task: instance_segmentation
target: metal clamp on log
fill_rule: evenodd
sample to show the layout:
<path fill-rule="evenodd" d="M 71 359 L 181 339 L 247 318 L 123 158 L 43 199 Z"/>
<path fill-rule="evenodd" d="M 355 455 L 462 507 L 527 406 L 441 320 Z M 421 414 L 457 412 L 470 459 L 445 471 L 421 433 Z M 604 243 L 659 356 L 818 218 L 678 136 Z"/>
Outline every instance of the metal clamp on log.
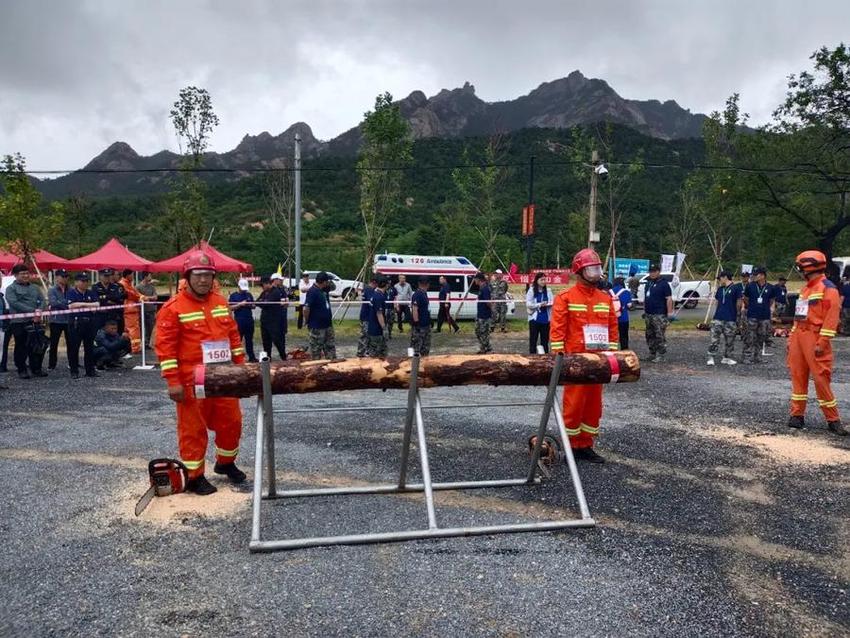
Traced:
<path fill-rule="evenodd" d="M 420 539 L 553 530 L 596 526 L 589 511 L 557 399 L 557 387 L 563 383 L 599 383 L 636 381 L 640 375 L 639 359 L 632 351 L 614 353 L 531 355 L 434 356 L 423 360 L 417 355 L 410 358 L 322 361 L 271 364 L 267 359 L 258 364 L 239 366 L 222 365 L 209 367 L 204 375 L 196 375 L 196 382 L 202 382 L 206 396 L 249 396 L 258 394 L 252 525 L 250 552 L 265 552 L 322 546 L 393 542 Z M 553 412 L 576 497 L 580 518 L 472 527 L 439 527 L 433 491 L 537 485 L 542 482 L 538 469 L 540 445 L 535 445 L 526 476 L 521 478 L 448 482 L 432 482 L 423 413 L 425 409 L 482 408 L 541 405 L 537 403 L 513 403 L 422 406 L 419 390 L 424 387 L 471 385 L 475 384 L 510 385 L 547 385 L 537 432 L 539 442 L 543 440 Z M 313 408 L 310 412 L 351 412 L 361 410 L 397 410 L 406 412 L 398 482 L 384 485 L 287 490 L 277 489 L 274 429 L 274 415 L 307 412 L 303 409 L 274 410 L 272 394 L 365 389 L 390 389 L 407 388 L 407 405 L 391 406 L 356 406 Z M 362 494 L 397 494 L 423 492 L 428 528 L 401 531 L 271 540 L 261 540 L 262 500 Z M 416 438 L 421 471 L 421 482 L 411 483 L 408 479 L 408 462 L 414 433 Z M 264 495 L 264 482 L 269 487 Z"/>

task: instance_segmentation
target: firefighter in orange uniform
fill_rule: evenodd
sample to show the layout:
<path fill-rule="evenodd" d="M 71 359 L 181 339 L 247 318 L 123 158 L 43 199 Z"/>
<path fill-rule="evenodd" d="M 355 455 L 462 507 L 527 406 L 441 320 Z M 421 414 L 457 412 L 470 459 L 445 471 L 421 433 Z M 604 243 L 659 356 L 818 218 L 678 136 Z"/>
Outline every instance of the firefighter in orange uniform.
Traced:
<path fill-rule="evenodd" d="M 813 377 L 818 403 L 824 414 L 830 431 L 844 437 L 849 433 L 841 424 L 836 399 L 830 386 L 833 364 L 832 339 L 836 334 L 839 322 L 840 306 L 838 288 L 824 276 L 827 265 L 826 255 L 819 251 L 806 251 L 797 256 L 795 267 L 806 279 L 806 284 L 801 291 L 795 307 L 794 327 L 789 338 L 787 362 L 790 372 L 792 388 L 788 426 L 797 429 L 804 427 L 804 416 L 807 404 L 809 377 Z"/>
<path fill-rule="evenodd" d="M 132 353 L 137 354 L 141 352 L 141 347 L 140 306 L 132 304 L 138 304 L 141 299 L 141 294 L 134 288 L 132 277 L 133 271 L 128 269 L 122 272 L 122 277 L 118 282 L 123 288 L 125 292 L 125 305 L 124 309 L 125 331 L 129 335 Z"/>
<path fill-rule="evenodd" d="M 609 294 L 597 287 L 602 277 L 602 263 L 597 253 L 590 249 L 583 249 L 576 254 L 572 263 L 572 270 L 577 280 L 576 285 L 556 296 L 553 307 L 551 331 L 551 353 L 578 353 L 619 350 L 618 319 Z M 563 417 L 571 448 L 576 459 L 595 463 L 603 463 L 605 459 L 593 450 L 594 438 L 598 433 L 602 410 L 602 384 L 576 385 L 565 384 L 563 394 Z"/>
<path fill-rule="evenodd" d="M 177 403 L 177 430 L 180 455 L 190 474 L 186 490 L 202 495 L 212 494 L 217 489 L 204 477 L 204 463 L 208 440 L 208 429 L 215 432 L 216 474 L 226 475 L 233 483 L 242 483 L 247 477 L 235 464 L 241 434 L 242 418 L 238 398 L 197 398 L 194 393 L 194 371 L 198 364 L 213 365 L 220 363 L 244 363 L 245 355 L 236 323 L 229 311 L 226 299 L 211 291 L 216 270 L 212 257 L 199 249 L 188 255 L 184 261 L 183 274 L 188 282 L 186 288 L 165 303 L 157 316 L 156 327 L 157 333 L 156 350 L 163 378 L 167 381 L 169 398 Z"/>

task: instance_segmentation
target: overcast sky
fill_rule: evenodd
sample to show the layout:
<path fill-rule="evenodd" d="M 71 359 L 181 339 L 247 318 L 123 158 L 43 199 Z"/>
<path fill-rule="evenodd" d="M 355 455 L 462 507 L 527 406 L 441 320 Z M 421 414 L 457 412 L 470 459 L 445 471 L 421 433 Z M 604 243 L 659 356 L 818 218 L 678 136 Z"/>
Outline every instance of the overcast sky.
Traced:
<path fill-rule="evenodd" d="M 231 150 L 246 133 L 279 133 L 295 121 L 306 121 L 320 139 L 328 139 L 355 125 L 378 93 L 387 90 L 400 99 L 418 88 L 428 95 L 471 81 L 482 100 L 508 100 L 579 68 L 587 76 L 605 79 L 623 98 L 673 100 L 697 113 L 720 108 L 730 92 L 741 92 L 743 107 L 757 124 L 766 120 L 784 93 L 786 75 L 809 67 L 808 57 L 817 47 L 850 39 L 850 2 L 844 0 L 798 1 L 686 1 L 450 0 L 324 1 L 178 0 L 1 0 L 0 13 L 0 154 L 21 151 L 32 169 L 65 169 L 81 167 L 116 139 L 127 142 L 142 155 L 177 146 L 167 114 L 181 87 L 192 84 L 208 88 L 221 123 L 212 140 L 212 151 Z"/>

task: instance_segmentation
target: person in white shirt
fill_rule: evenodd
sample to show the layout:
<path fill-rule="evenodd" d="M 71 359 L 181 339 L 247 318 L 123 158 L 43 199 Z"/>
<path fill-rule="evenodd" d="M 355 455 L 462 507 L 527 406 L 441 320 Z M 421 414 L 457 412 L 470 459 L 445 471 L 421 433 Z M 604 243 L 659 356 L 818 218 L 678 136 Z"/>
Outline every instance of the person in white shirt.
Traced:
<path fill-rule="evenodd" d="M 410 303 L 413 292 L 411 285 L 406 282 L 406 276 L 400 273 L 398 282 L 394 287 L 396 291 L 396 302 L 405 302 L 403 303 L 397 303 L 396 315 L 398 320 L 398 328 L 400 333 L 403 332 L 403 323 L 412 324 L 412 317 Z"/>
<path fill-rule="evenodd" d="M 297 328 L 300 329 L 303 327 L 303 309 L 306 302 L 306 295 L 312 286 L 308 273 L 304 272 L 301 276 L 301 279 L 298 286 L 299 290 L 299 303 L 297 309 Z"/>

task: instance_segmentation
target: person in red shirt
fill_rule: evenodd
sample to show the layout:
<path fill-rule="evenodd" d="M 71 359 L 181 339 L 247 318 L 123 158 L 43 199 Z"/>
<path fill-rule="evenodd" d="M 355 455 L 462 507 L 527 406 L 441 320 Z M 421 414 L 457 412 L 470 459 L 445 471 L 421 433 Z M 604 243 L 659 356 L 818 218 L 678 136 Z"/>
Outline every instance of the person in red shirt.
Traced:
<path fill-rule="evenodd" d="M 177 404 L 177 431 L 180 456 L 188 471 L 187 490 L 204 496 L 218 490 L 203 476 L 209 429 L 215 432 L 216 474 L 226 475 L 233 483 L 242 483 L 247 476 L 235 465 L 241 435 L 242 419 L 238 398 L 197 398 L 194 393 L 194 374 L 197 366 L 227 363 L 244 364 L 245 356 L 237 325 L 230 313 L 226 298 L 212 291 L 216 267 L 211 256 L 200 250 L 188 254 L 184 262 L 183 272 L 187 285 L 164 305 L 156 317 L 156 350 L 162 374 L 168 385 L 169 398 Z"/>
<path fill-rule="evenodd" d="M 583 249 L 576 254 L 572 263 L 572 271 L 576 277 L 576 285 L 556 296 L 553 306 L 551 332 L 551 353 L 581 353 L 619 350 L 618 318 L 610 295 L 597 287 L 602 276 L 602 263 L 597 253 L 590 249 Z M 593 450 L 595 438 L 598 434 L 602 411 L 602 384 L 575 385 L 565 384 L 563 392 L 563 418 L 575 459 L 596 463 L 604 463 L 604 458 Z"/>

